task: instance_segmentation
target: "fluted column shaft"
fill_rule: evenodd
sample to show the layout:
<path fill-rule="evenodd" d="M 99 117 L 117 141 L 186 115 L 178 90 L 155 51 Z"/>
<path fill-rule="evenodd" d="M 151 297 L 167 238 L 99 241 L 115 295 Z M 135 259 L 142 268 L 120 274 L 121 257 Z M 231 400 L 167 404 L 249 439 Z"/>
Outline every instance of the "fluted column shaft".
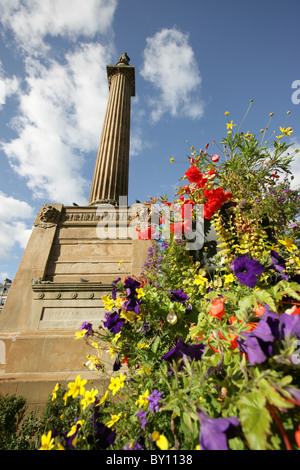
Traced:
<path fill-rule="evenodd" d="M 131 96 L 134 96 L 134 67 L 123 65 L 116 65 L 107 68 L 110 87 L 108 102 L 99 147 L 91 190 L 89 204 L 95 204 L 103 202 L 119 202 L 119 196 L 128 196 L 129 162 L 130 130 L 130 118 Z"/>

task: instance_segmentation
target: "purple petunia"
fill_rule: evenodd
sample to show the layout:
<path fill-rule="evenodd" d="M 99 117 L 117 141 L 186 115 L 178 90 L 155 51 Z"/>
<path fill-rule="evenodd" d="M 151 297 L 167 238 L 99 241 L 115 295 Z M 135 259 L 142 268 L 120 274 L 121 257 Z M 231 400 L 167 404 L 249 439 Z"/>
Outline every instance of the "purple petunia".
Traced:
<path fill-rule="evenodd" d="M 170 362 L 174 360 L 181 359 L 185 358 L 191 361 L 194 359 L 197 360 L 201 360 L 205 350 L 205 345 L 202 343 L 192 345 L 184 343 L 180 338 L 176 345 L 162 357 L 162 361 L 163 360 Z"/>
<path fill-rule="evenodd" d="M 105 320 L 103 324 L 109 331 L 115 334 L 120 333 L 121 329 L 125 322 L 125 319 L 121 319 L 118 313 L 116 312 L 108 313 L 108 311 L 105 315 Z"/>
<path fill-rule="evenodd" d="M 83 322 L 80 328 L 80 330 L 87 330 L 85 334 L 85 336 L 86 338 L 91 335 L 93 331 L 92 324 L 89 322 Z"/>
<path fill-rule="evenodd" d="M 249 287 L 254 288 L 256 285 L 258 276 L 264 271 L 264 268 L 257 260 L 253 259 L 247 255 L 243 255 L 235 259 L 231 266 L 235 275 L 240 283 L 247 285 Z"/>
<path fill-rule="evenodd" d="M 163 394 L 163 392 L 159 392 L 157 389 L 153 389 L 155 390 L 148 396 L 147 400 L 149 403 L 149 411 L 152 411 L 153 415 L 154 414 L 159 411 L 160 406 L 160 402 L 162 398 Z"/>
<path fill-rule="evenodd" d="M 238 338 L 237 341 L 238 347 L 240 351 L 248 354 L 248 357 L 250 365 L 263 363 L 268 358 L 274 356 L 274 348 L 282 341 L 292 336 L 296 337 L 300 339 L 300 315 L 289 315 L 284 313 L 280 314 L 270 311 L 269 306 L 265 305 L 265 312 L 260 319 L 258 326 L 253 331 L 246 331 L 241 334 L 242 338 Z"/>
<path fill-rule="evenodd" d="M 171 301 L 179 302 L 180 303 L 184 304 L 190 298 L 185 293 L 182 288 L 178 290 L 172 290 L 168 291 L 171 293 Z"/>
<path fill-rule="evenodd" d="M 229 450 L 228 444 L 228 440 L 236 435 L 238 426 L 239 426 L 239 421 L 237 417 L 221 418 L 212 418 L 207 415 L 204 411 L 199 408 L 198 407 L 197 412 L 201 425 L 199 441 L 201 450 Z"/>

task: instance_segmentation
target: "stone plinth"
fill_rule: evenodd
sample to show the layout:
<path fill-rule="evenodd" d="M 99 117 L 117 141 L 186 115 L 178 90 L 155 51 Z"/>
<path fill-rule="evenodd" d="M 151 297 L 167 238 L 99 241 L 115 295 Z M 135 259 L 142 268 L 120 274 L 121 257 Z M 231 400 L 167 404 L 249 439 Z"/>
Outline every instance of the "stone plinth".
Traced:
<path fill-rule="evenodd" d="M 53 389 L 57 381 L 71 381 L 79 374 L 91 380 L 101 381 L 98 374 L 88 371 L 84 366 L 87 353 L 92 353 L 84 342 L 75 339 L 75 333 L 84 321 L 90 321 L 95 328 L 101 326 L 105 311 L 101 297 L 110 293 L 113 281 L 119 277 L 124 278 L 129 275 L 139 276 L 146 258 L 150 241 L 143 241 L 129 237 L 136 232 L 131 227 L 134 217 L 128 207 L 99 206 L 69 207 L 54 204 L 43 206 L 38 215 L 30 238 L 0 317 L 0 393 L 16 393 L 25 396 L 31 408 L 38 410 L 45 402 L 45 398 Z"/>

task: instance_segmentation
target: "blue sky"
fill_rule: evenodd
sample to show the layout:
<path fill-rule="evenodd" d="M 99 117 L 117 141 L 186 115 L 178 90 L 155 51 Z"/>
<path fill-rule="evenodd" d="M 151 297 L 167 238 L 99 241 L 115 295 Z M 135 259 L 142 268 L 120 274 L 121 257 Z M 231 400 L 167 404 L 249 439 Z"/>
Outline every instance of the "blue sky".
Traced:
<path fill-rule="evenodd" d="M 228 110 L 233 121 L 240 123 L 252 98 L 254 102 L 242 130 L 256 133 L 267 124 L 270 112 L 274 112 L 272 132 L 285 123 L 286 113 L 290 111 L 288 125 L 294 128 L 291 143 L 300 146 L 300 32 L 299 28 L 300 0 L 210 0 L 22 0 L 0 0 L 0 169 L 0 282 L 6 277 L 14 277 L 38 211 L 44 203 L 87 204 L 108 95 L 106 65 L 115 63 L 125 50 L 136 69 L 136 97 L 132 99 L 129 204 L 163 194 L 172 196 L 179 179 L 187 169 L 186 155 L 193 144 L 198 149 L 209 143 L 211 152 L 218 153 L 211 141 L 219 142 L 226 133 L 224 112 Z M 293 163 L 296 185 L 300 184 L 300 161 Z M 177 163 L 169 163 L 172 156 Z"/>

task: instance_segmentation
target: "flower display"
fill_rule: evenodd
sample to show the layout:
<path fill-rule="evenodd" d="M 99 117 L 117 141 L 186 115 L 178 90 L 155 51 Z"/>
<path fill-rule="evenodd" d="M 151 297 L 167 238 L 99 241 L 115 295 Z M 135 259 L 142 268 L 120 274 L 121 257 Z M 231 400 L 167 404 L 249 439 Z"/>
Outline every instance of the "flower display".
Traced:
<path fill-rule="evenodd" d="M 291 185 L 291 164 L 294 154 L 284 140 L 291 137 L 292 130 L 287 123 L 279 123 L 280 135 L 274 137 L 273 145 L 264 143 L 274 112 L 268 115 L 266 124 L 257 135 L 246 128 L 243 133 L 226 110 L 225 137 L 217 144 L 204 141 L 203 150 L 193 146 L 173 201 L 169 201 L 167 197 L 153 198 L 147 227 L 138 227 L 139 243 L 152 239 L 140 276 L 116 277 L 111 286 L 111 293 L 102 297 L 105 314 L 101 326 L 85 321 L 76 335 L 76 341 L 84 341 L 94 352 L 89 351 L 85 364 L 97 377 L 97 387 L 78 376 L 69 385 L 57 384 L 54 388 L 37 447 L 43 449 L 154 451 L 165 450 L 274 450 L 299 449 L 300 363 L 299 345 L 300 337 L 300 226 L 299 221 L 300 191 Z M 190 249 L 189 242 L 198 229 L 204 235 L 201 245 Z M 207 236 L 207 226 L 213 235 L 212 239 Z M 172 156 L 172 165 L 179 164 Z"/>

